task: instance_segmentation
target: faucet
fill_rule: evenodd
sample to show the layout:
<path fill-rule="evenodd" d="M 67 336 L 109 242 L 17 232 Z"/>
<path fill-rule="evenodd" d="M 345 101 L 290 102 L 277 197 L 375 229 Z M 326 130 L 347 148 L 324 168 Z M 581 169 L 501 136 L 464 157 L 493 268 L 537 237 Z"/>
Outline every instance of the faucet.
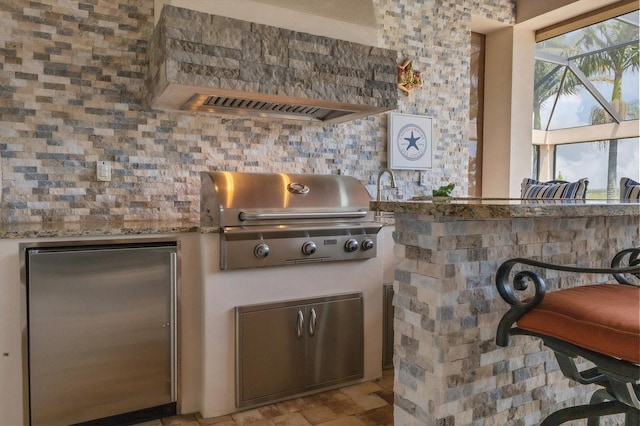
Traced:
<path fill-rule="evenodd" d="M 376 201 L 381 201 L 381 179 L 384 174 L 387 173 L 390 175 L 391 183 L 391 188 L 396 188 L 396 183 L 394 174 L 391 169 L 385 168 L 380 171 L 380 172 L 378 176 L 377 183 L 377 188 Z"/>

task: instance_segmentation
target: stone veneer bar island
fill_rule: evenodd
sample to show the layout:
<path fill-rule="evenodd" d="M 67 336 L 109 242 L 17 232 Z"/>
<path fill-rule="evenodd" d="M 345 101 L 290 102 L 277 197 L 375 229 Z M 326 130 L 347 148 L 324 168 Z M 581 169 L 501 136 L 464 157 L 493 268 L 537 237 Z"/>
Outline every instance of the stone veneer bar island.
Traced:
<path fill-rule="evenodd" d="M 556 201 L 546 202 L 521 200 L 453 199 L 372 203 L 372 210 L 394 213 L 395 219 L 394 339 L 395 393 L 395 425 L 538 425 L 546 415 L 560 408 L 587 402 L 593 388 L 576 386 L 563 376 L 551 351 L 545 349 L 539 340 L 527 337 L 514 338 L 510 347 L 502 348 L 495 344 L 496 324 L 509 307 L 499 296 L 495 287 L 495 273 L 501 262 L 514 257 L 525 257 L 558 264 L 598 267 L 606 267 L 615 253 L 621 249 L 640 245 L 640 204 L 599 201 Z M 548 291 L 585 284 L 584 278 L 567 273 L 555 272 L 546 279 Z M 604 276 L 588 277 L 592 283 L 608 280 Z"/>

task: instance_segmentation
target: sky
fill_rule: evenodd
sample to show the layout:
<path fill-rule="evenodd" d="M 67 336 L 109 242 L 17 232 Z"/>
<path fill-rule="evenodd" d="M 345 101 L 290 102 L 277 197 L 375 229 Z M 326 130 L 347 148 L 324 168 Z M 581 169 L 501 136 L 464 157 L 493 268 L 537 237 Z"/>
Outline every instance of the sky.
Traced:
<path fill-rule="evenodd" d="M 562 128 L 567 128 L 583 126 L 590 124 L 590 115 L 593 107 L 602 108 L 596 100 L 585 88 L 581 87 L 579 91 L 572 95 L 562 95 L 559 100 L 553 114 L 550 130 Z M 622 84 L 624 101 L 631 104 L 638 104 L 640 95 L 640 79 L 638 71 L 633 72 L 629 71 L 623 77 Z M 541 118 L 542 128 L 544 128 L 549 119 L 553 105 L 553 99 L 549 98 L 545 103 L 541 111 Z M 608 101 L 611 97 L 612 85 L 605 82 L 593 82 L 594 85 Z"/>
<path fill-rule="evenodd" d="M 587 176 L 590 180 L 589 189 L 606 189 L 607 174 L 608 146 L 594 142 L 585 142 L 576 144 L 560 145 L 556 146 L 556 179 L 560 173 L 564 180 L 574 181 Z M 590 125 L 590 115 L 593 107 L 602 108 L 596 99 L 583 87 L 574 94 L 561 96 L 553 113 L 549 130 L 585 126 Z M 637 137 L 618 141 L 618 157 L 617 180 L 624 176 L 640 181 L 640 141 Z M 627 70 L 622 80 L 623 100 L 628 103 L 638 105 L 640 94 L 640 80 L 638 71 Z M 610 82 L 591 80 L 593 84 L 606 100 L 611 100 L 612 85 Z M 550 117 L 553 99 L 548 99 L 541 111 L 541 121 L 543 130 Z M 632 12 L 625 17 L 637 23 L 640 15 L 636 12 Z"/>

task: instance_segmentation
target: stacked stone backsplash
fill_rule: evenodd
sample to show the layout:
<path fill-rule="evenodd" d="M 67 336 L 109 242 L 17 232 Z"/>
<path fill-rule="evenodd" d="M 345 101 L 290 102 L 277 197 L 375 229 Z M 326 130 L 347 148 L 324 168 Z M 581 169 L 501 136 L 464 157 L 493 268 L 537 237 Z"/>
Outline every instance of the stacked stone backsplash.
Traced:
<path fill-rule="evenodd" d="M 76 2 L 50 0 L 0 2 L 0 173 L 2 185 L 0 221 L 5 222 L 167 219 L 199 220 L 199 171 L 208 170 L 279 171 L 310 173 L 345 173 L 362 180 L 374 196 L 377 172 L 387 165 L 387 114 L 381 114 L 347 123 L 327 125 L 287 120 L 232 118 L 200 113 L 156 110 L 144 106 L 144 83 L 148 65 L 148 46 L 153 30 L 153 0 L 83 0 Z M 406 98 L 398 91 L 399 112 L 431 115 L 434 119 L 434 166 L 427 174 L 428 187 L 419 187 L 417 171 L 396 172 L 402 197 L 425 192 L 449 182 L 456 182 L 456 194 L 466 194 L 468 98 L 468 78 L 471 13 L 512 24 L 515 10 L 511 0 L 486 0 L 463 3 L 441 0 L 423 3 L 406 0 L 374 0 L 384 48 L 398 50 L 398 63 L 408 57 L 425 76 L 425 86 Z M 112 182 L 96 182 L 96 161 L 112 161 L 113 173 Z"/>

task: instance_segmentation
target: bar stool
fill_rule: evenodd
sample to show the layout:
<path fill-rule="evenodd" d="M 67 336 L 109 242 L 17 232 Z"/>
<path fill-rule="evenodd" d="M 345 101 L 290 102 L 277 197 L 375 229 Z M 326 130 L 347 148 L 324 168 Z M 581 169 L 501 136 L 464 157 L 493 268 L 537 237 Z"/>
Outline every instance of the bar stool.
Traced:
<path fill-rule="evenodd" d="M 562 372 L 565 376 L 582 384 L 596 384 L 599 388 L 592 396 L 589 404 L 565 408 L 550 414 L 540 425 L 545 426 L 558 425 L 570 420 L 588 419 L 588 426 L 598 425 L 600 416 L 625 413 L 625 425 L 640 426 L 640 247 L 620 251 L 613 257 L 610 268 L 586 268 L 556 265 L 528 259 L 516 258 L 505 261 L 497 270 L 496 283 L 499 294 L 511 307 L 498 324 L 496 339 L 497 346 L 508 347 L 510 336 L 525 335 L 540 338 L 554 353 Z M 615 279 L 608 283 L 579 286 L 546 293 L 546 283 L 540 274 L 531 270 L 523 270 L 515 273 L 511 283 L 509 279 L 513 267 L 518 264 L 546 270 L 564 271 L 580 274 L 609 274 Z M 580 371 L 575 361 L 577 356 L 589 361 L 596 366 Z M 534 294 L 521 300 L 516 293 L 525 291 L 534 284 Z"/>

